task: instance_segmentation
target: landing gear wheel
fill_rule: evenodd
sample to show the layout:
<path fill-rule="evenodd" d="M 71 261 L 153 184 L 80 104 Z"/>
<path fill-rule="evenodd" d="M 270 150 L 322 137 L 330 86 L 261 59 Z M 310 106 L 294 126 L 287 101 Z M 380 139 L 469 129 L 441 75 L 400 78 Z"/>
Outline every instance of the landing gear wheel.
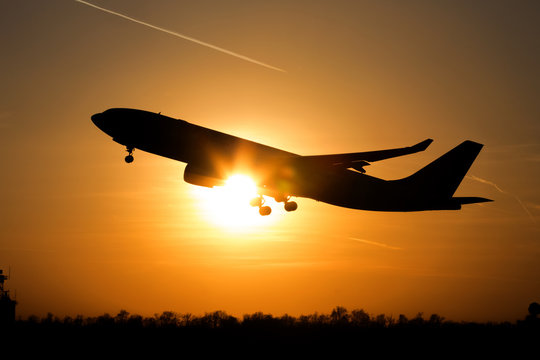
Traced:
<path fill-rule="evenodd" d="M 287 212 L 295 211 L 298 207 L 297 203 L 293 201 L 289 201 L 291 202 L 285 202 L 284 207 Z"/>
<path fill-rule="evenodd" d="M 259 212 L 261 216 L 266 216 L 270 215 L 271 211 L 271 208 L 268 206 L 262 206 L 259 208 Z"/>

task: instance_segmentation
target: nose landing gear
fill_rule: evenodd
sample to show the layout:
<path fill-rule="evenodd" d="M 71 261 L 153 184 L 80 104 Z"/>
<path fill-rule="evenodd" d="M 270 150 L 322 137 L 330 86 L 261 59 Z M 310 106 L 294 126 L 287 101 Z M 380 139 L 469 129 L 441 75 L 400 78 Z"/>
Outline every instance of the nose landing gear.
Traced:
<path fill-rule="evenodd" d="M 125 162 L 128 163 L 128 164 L 133 162 L 134 160 L 133 154 L 134 148 L 132 147 L 126 147 L 126 152 L 127 150 L 128 154 L 125 158 Z"/>

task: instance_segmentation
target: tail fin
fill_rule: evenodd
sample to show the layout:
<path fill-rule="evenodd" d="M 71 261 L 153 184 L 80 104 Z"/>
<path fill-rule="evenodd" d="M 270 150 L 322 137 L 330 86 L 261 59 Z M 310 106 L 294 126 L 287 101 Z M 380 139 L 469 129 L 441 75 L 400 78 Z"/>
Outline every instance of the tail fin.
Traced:
<path fill-rule="evenodd" d="M 427 199 L 436 200 L 451 199 L 453 195 L 483 146 L 482 144 L 467 140 L 414 174 L 404 179 L 415 193 Z"/>

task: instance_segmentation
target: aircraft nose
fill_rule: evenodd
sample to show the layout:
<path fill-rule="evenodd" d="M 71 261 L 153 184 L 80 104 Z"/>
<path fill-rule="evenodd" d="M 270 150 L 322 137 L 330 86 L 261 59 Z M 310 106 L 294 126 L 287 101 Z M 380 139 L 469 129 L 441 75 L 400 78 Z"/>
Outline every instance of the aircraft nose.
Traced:
<path fill-rule="evenodd" d="M 103 123 L 103 115 L 102 113 L 98 113 L 91 116 L 92 123 L 93 122 L 98 128 L 102 129 Z"/>

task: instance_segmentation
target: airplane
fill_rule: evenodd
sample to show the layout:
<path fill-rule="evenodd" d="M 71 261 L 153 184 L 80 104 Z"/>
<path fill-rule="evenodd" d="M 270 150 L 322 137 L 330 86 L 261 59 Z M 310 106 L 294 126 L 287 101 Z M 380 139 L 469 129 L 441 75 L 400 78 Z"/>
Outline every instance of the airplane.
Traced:
<path fill-rule="evenodd" d="M 188 183 L 209 188 L 224 185 L 227 178 L 236 173 L 246 174 L 253 178 L 258 188 L 258 196 L 250 201 L 251 206 L 258 207 L 261 216 L 271 215 L 271 208 L 264 205 L 266 196 L 273 198 L 278 202 L 283 202 L 286 212 L 295 211 L 298 206 L 292 197 L 303 197 L 346 208 L 375 211 L 403 212 L 433 210 L 460 210 L 462 205 L 493 201 L 479 197 L 453 197 L 455 192 L 483 146 L 482 144 L 467 140 L 410 176 L 396 180 L 386 180 L 367 175 L 364 168 L 374 162 L 424 151 L 432 143 L 433 139 L 427 139 L 413 146 L 383 150 L 340 154 L 303 156 L 203 127 L 182 120 L 143 110 L 124 108 L 112 108 L 90 117 L 97 127 L 125 147 L 128 154 L 124 162 L 131 163 L 134 159 L 132 152 L 136 149 L 186 163 L 183 179 Z"/>

